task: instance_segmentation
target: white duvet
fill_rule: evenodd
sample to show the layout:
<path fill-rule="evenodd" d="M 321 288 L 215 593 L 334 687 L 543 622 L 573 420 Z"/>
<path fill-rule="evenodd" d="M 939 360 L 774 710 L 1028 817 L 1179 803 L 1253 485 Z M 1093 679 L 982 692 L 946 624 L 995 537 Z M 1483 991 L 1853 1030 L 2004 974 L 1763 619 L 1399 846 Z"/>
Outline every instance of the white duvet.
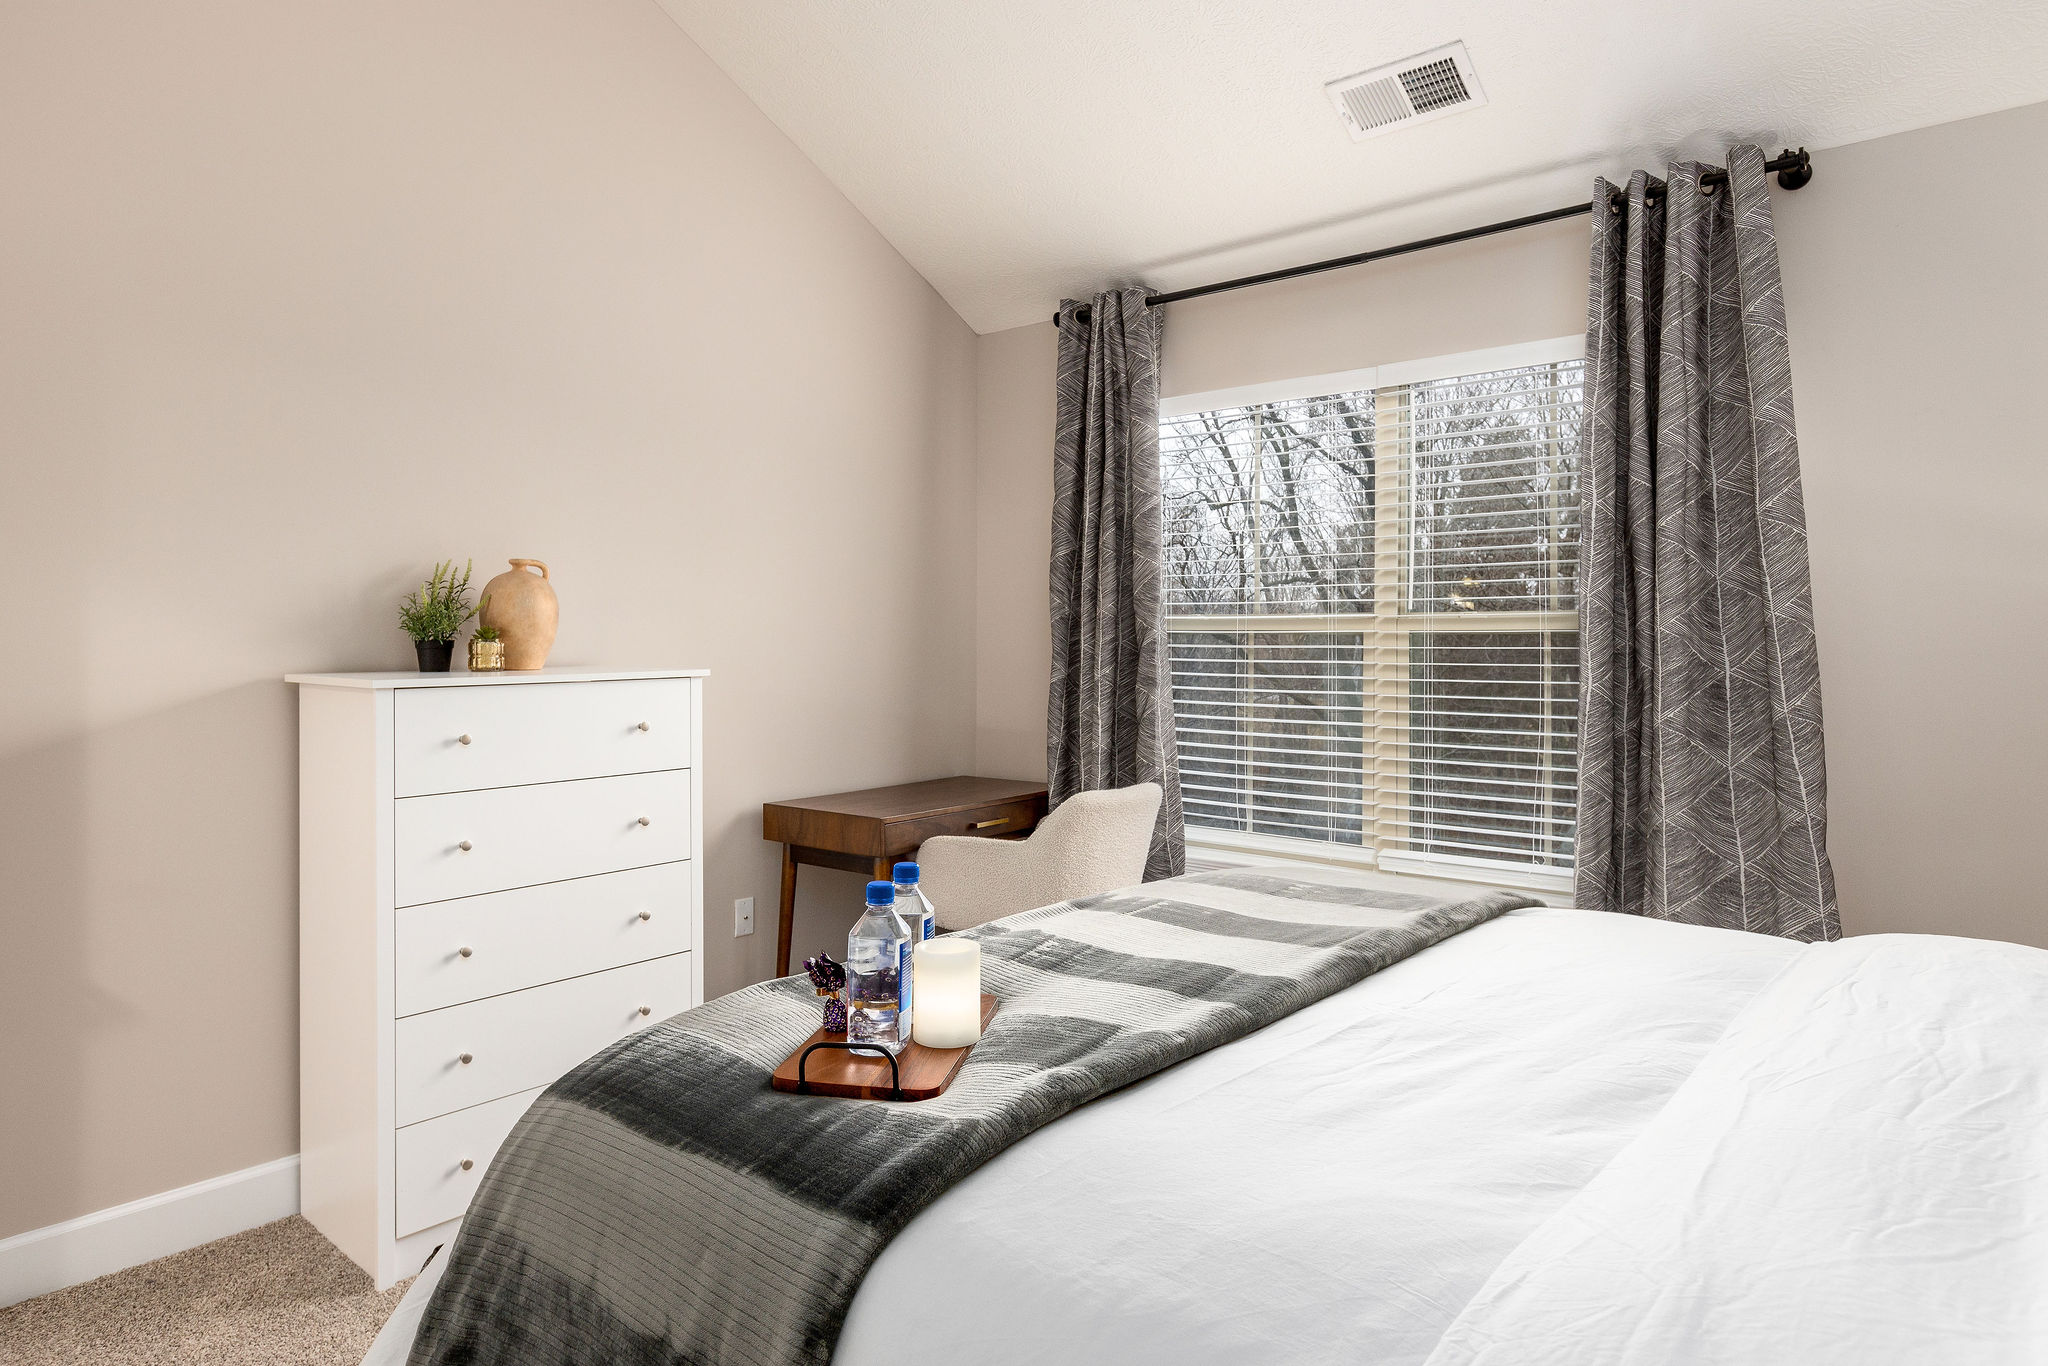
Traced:
<path fill-rule="evenodd" d="M 1262 1031 L 1088 1106 L 1017 1144 L 926 1209 L 882 1255 L 854 1301 L 834 1366 L 1004 1366 L 1051 1362 L 1244 1366 L 1248 1363 L 1421 1363 L 1501 1261 L 1593 1179 L 1665 1105 L 1743 1005 L 1800 951 L 1788 941 L 1578 911 L 1527 910 L 1475 927 Z"/>
<path fill-rule="evenodd" d="M 2011 945 L 1931 936 L 1884 935 L 1810 947 L 1757 997 L 1641 1135 L 1510 1255 L 1467 1306 L 1428 1360 L 1432 1366 L 1622 1363 L 1953 1363 L 1984 1366 L 2048 1364 L 2048 952 Z"/>
<path fill-rule="evenodd" d="M 1974 941 L 1893 935 L 1818 946 L 1588 911 L 1518 911 L 1456 936 L 1280 1023 L 1081 1109 L 1008 1149 L 921 1213 L 879 1259 L 853 1301 L 835 1366 L 1005 1366 L 1010 1363 L 1429 1363 L 2048 1363 L 2048 952 Z M 400 1361 L 433 1276 L 429 1269 L 372 1352 L 371 1362 Z"/>

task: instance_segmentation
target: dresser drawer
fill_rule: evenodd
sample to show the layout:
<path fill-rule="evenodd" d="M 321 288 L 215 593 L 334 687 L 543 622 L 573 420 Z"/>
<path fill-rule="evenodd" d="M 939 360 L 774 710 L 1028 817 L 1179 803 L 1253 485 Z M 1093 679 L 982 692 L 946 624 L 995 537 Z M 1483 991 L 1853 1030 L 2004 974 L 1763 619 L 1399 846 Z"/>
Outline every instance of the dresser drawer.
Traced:
<path fill-rule="evenodd" d="M 396 1123 L 407 1125 L 549 1083 L 607 1044 L 634 1029 L 687 1009 L 690 988 L 689 955 L 680 954 L 403 1018 L 396 1023 L 395 1060 Z"/>
<path fill-rule="evenodd" d="M 398 799 L 395 804 L 396 904 L 401 907 L 691 858 L 690 772 L 665 772 Z"/>
<path fill-rule="evenodd" d="M 687 951 L 692 945 L 692 864 L 687 861 L 409 907 L 396 918 L 396 1014 L 406 1016 L 626 964 Z"/>
<path fill-rule="evenodd" d="M 462 1216 L 492 1158 L 517 1122 L 544 1088 L 536 1088 L 396 1130 L 395 1236 L 401 1237 Z"/>
<path fill-rule="evenodd" d="M 400 689 L 394 699 L 395 791 L 401 797 L 691 767 L 690 680 L 653 679 L 579 683 L 546 683 Z"/>

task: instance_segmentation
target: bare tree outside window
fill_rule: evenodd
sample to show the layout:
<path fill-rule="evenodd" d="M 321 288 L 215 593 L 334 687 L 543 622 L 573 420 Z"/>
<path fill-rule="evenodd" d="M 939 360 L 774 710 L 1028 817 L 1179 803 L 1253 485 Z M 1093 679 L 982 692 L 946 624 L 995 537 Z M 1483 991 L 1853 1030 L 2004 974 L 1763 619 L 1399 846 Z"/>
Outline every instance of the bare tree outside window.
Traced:
<path fill-rule="evenodd" d="M 1575 792 L 1577 437 L 1583 406 L 1581 362 L 1571 361 L 1172 416 L 1161 423 L 1168 608 L 1181 769 L 1188 825 L 1443 858 L 1569 868 Z"/>

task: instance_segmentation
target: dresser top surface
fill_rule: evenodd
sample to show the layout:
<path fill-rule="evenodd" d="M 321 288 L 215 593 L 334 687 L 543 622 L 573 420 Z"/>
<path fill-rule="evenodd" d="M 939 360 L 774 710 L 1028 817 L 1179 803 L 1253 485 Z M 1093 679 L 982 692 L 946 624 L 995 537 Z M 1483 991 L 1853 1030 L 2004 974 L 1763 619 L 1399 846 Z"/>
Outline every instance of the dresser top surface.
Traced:
<path fill-rule="evenodd" d="M 551 667 L 532 671 L 422 673 L 414 670 L 290 674 L 283 681 L 306 686 L 350 688 L 369 690 L 635 680 L 709 677 L 709 669 L 600 670 L 575 667 Z"/>

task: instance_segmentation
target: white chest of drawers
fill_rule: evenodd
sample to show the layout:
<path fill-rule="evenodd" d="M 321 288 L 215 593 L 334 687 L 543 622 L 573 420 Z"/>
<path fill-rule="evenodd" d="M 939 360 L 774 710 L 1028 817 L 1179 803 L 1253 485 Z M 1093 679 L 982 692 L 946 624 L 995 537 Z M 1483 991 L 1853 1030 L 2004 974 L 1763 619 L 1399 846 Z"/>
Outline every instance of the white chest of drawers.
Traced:
<path fill-rule="evenodd" d="M 460 1216 L 497 1147 L 540 1089 L 603 1045 L 702 1001 L 701 670 L 610 672 L 555 669 L 503 675 L 390 673 L 290 675 L 300 690 L 301 1211 L 384 1288 L 414 1272 Z"/>

